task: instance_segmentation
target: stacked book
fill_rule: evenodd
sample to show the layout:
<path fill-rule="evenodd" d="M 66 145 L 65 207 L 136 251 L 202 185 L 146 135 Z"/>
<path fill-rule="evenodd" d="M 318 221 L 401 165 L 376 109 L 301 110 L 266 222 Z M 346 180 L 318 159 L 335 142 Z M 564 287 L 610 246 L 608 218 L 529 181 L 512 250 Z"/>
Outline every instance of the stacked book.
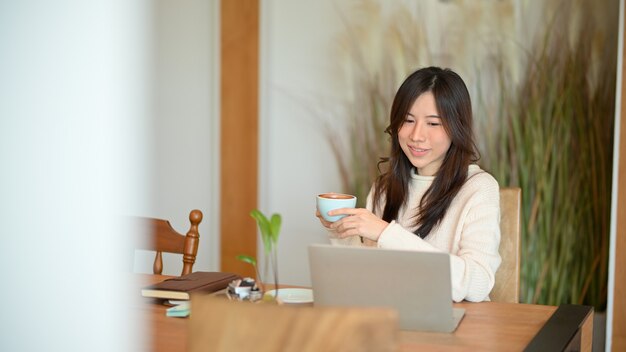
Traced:
<path fill-rule="evenodd" d="M 144 287 L 141 291 L 142 296 L 153 298 L 179 300 L 189 300 L 191 294 L 198 293 L 210 294 L 224 289 L 228 287 L 229 283 L 242 278 L 238 275 L 224 272 L 203 272 L 199 271 L 184 276 L 170 278 L 156 284 L 150 286 Z"/>

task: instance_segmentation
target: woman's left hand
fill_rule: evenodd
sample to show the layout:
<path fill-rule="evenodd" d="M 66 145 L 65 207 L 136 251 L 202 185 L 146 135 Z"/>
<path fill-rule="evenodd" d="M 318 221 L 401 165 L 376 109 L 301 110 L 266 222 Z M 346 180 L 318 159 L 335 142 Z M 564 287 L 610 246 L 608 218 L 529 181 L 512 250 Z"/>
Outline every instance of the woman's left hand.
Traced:
<path fill-rule="evenodd" d="M 347 216 L 331 224 L 330 228 L 336 231 L 338 237 L 343 238 L 351 236 L 360 236 L 375 241 L 377 241 L 383 230 L 387 227 L 388 223 L 375 215 L 369 210 L 362 208 L 358 208 L 354 209 L 342 209 L 341 214 L 346 214 Z M 328 215 L 335 215 L 331 210 Z"/>

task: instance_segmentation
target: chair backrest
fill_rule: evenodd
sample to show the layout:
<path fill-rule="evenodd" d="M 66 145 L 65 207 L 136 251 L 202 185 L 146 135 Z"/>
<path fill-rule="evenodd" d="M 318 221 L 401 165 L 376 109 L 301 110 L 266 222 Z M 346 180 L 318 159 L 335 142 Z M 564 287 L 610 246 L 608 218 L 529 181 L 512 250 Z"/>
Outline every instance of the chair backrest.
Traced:
<path fill-rule="evenodd" d="M 514 187 L 500 188 L 500 199 L 501 217 L 500 221 L 501 239 L 499 250 L 502 260 L 502 262 L 495 276 L 495 285 L 490 294 L 490 300 L 497 302 L 519 303 L 520 277 L 520 227 L 521 189 Z"/>
<path fill-rule="evenodd" d="M 189 352 L 208 351 L 226 352 L 235 351 L 253 351 L 257 352 L 294 351 L 310 352 L 325 351 L 397 351 L 398 320 L 397 313 L 389 308 L 335 307 L 319 307 L 262 303 L 237 302 L 207 295 L 196 295 L 191 298 L 192 311 L 189 324 Z"/>
<path fill-rule="evenodd" d="M 185 236 L 173 229 L 169 221 L 162 219 L 142 217 L 136 218 L 138 222 L 136 230 L 140 232 L 140 240 L 136 248 L 156 251 L 155 260 L 153 266 L 153 274 L 161 274 L 163 269 L 162 252 L 181 254 L 183 255 L 183 267 L 181 275 L 185 275 L 191 273 L 196 259 L 199 241 L 199 237 L 198 226 L 202 220 L 203 216 L 201 210 L 192 210 L 189 215 L 190 227 Z"/>

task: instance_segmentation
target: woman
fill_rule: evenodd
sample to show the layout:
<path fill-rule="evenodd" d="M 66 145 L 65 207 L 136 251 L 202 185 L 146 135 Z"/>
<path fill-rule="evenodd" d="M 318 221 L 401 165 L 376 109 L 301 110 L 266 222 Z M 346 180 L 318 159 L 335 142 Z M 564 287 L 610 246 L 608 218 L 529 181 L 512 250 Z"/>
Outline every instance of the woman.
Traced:
<path fill-rule="evenodd" d="M 499 185 L 493 177 L 473 163 L 479 159 L 473 136 L 471 101 L 468 91 L 462 79 L 453 70 L 429 67 L 414 72 L 401 85 L 393 101 L 389 125 L 385 132 L 391 136 L 391 156 L 380 161 L 389 163 L 387 171 L 377 179 L 368 196 L 366 209 L 340 209 L 329 211 L 329 215 L 349 215 L 334 223 L 327 222 L 317 213 L 323 225 L 331 230 L 331 243 L 352 245 L 375 244 L 378 248 L 447 252 L 451 254 L 451 265 L 453 300 L 485 301 L 493 287 L 495 273 L 501 261 L 498 251 L 500 239 Z"/>

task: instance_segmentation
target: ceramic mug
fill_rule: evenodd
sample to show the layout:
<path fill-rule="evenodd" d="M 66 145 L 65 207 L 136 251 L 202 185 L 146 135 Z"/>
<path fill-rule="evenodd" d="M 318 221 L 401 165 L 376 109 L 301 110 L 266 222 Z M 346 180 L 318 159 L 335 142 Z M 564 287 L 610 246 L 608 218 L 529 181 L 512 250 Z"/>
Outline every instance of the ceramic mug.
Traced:
<path fill-rule="evenodd" d="M 325 193 L 317 195 L 317 208 L 320 213 L 325 220 L 329 222 L 333 222 L 337 221 L 345 216 L 345 215 L 330 216 L 326 213 L 331 210 L 343 208 L 354 208 L 356 205 L 357 197 L 352 195 L 336 193 Z"/>

